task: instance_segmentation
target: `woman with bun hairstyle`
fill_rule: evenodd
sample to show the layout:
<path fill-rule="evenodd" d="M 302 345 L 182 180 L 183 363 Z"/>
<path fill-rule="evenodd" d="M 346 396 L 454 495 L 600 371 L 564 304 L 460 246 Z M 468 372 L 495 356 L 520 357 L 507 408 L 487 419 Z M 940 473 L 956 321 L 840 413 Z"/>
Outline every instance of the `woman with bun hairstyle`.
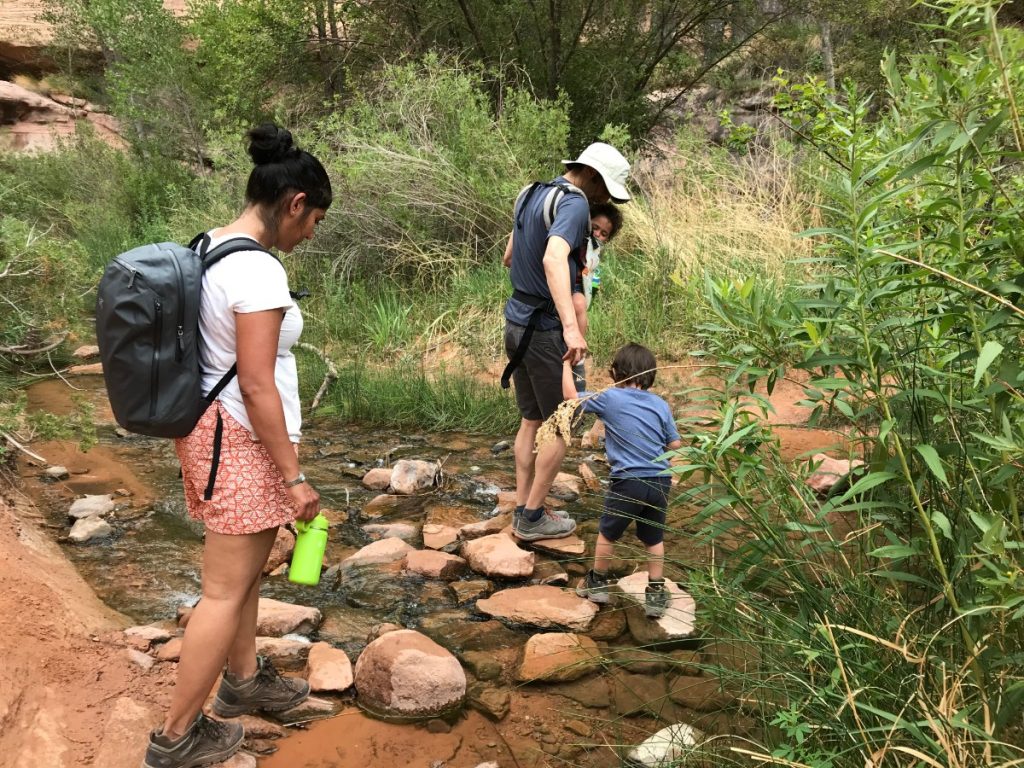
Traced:
<path fill-rule="evenodd" d="M 285 270 L 269 249 L 287 253 L 311 237 L 332 201 L 331 183 L 323 166 L 313 155 L 294 146 L 290 132 L 269 123 L 249 131 L 249 152 L 255 165 L 248 179 L 244 209 L 235 221 L 210 231 L 209 249 L 235 237 L 254 240 L 254 250 L 232 253 L 213 265 L 204 273 L 200 309 L 200 355 L 206 392 L 237 362 L 237 376 L 226 386 L 188 437 L 176 441 L 189 515 L 203 522 L 205 529 L 201 598 L 187 623 L 171 705 L 161 727 L 151 733 L 144 763 L 146 768 L 192 768 L 225 760 L 238 750 L 244 735 L 241 724 L 213 720 L 201 710 L 219 674 L 224 673 L 212 708 L 219 717 L 288 709 L 303 701 L 310 692 L 306 681 L 281 677 L 267 659 L 257 656 L 255 644 L 260 578 L 279 526 L 297 519 L 310 520 L 318 514 L 319 496 L 302 475 L 297 452 L 301 423 L 295 358 L 290 351 L 302 331 L 302 317 L 291 296 Z M 214 435 L 220 431 L 220 456 L 214 459 Z"/>

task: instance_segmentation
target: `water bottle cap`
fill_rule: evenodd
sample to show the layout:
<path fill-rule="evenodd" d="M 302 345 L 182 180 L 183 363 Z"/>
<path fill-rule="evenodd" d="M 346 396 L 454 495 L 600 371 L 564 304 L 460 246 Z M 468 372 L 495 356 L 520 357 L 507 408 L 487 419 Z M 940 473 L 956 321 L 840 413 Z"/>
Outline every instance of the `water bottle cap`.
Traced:
<path fill-rule="evenodd" d="M 312 520 L 307 522 L 298 519 L 295 524 L 296 528 L 299 533 L 303 533 L 309 530 L 323 530 L 325 531 L 329 529 L 329 521 L 321 512 Z"/>

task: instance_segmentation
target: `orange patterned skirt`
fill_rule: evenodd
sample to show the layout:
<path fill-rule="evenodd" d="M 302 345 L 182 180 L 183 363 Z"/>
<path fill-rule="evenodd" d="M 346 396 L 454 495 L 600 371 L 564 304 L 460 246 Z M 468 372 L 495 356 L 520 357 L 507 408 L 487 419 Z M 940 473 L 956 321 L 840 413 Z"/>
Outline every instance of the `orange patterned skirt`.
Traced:
<path fill-rule="evenodd" d="M 248 430 L 228 413 L 219 402 L 214 402 L 205 412 L 190 435 L 175 441 L 175 448 L 181 464 L 187 511 L 192 518 L 202 521 L 207 529 L 222 534 L 242 535 L 255 533 L 294 521 L 296 512 L 281 475 L 266 449 Z M 223 422 L 220 457 L 210 500 L 204 498 L 210 479 L 216 423 L 218 412 Z"/>

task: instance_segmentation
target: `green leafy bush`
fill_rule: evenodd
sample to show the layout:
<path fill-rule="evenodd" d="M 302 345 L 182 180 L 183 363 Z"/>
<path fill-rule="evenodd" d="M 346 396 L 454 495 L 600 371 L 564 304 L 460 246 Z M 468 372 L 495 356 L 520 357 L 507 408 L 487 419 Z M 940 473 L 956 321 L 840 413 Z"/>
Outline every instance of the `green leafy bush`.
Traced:
<path fill-rule="evenodd" d="M 1021 705 L 1024 700 L 1024 537 L 1020 508 L 1024 370 L 1021 365 L 1024 188 L 1019 166 L 1024 135 L 1017 107 L 1024 95 L 1024 38 L 1019 30 L 1000 28 L 988 3 L 942 2 L 949 19 L 929 52 L 914 56 L 901 68 L 892 57 L 885 62 L 887 106 L 871 121 L 872 104 L 851 89 L 840 103 L 815 86 L 796 89 L 784 106 L 821 152 L 813 161 L 828 195 L 826 225 L 808 233 L 816 243 L 812 282 L 791 301 L 767 300 L 763 285 L 708 282 L 713 317 L 704 340 L 706 349 L 730 369 L 725 394 L 714 393 L 714 417 L 690 433 L 680 473 L 696 482 L 686 494 L 700 505 L 707 535 L 734 539 L 719 586 L 764 608 L 747 615 L 720 604 L 720 616 L 740 636 L 754 634 L 773 655 L 771 693 L 759 681 L 745 680 L 765 717 L 776 728 L 767 746 L 771 762 L 819 765 L 1009 765 L 1022 759 Z M 821 503 L 803 488 L 801 473 L 782 460 L 773 434 L 739 405 L 756 382 L 774 383 L 794 370 L 810 377 L 804 388 L 815 418 L 842 426 L 867 466 L 845 489 Z"/>

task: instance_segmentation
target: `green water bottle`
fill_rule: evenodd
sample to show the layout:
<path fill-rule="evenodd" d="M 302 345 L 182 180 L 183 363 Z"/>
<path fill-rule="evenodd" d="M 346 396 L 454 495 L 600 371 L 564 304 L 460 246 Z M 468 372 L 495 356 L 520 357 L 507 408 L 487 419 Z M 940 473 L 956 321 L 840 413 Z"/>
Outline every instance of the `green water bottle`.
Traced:
<path fill-rule="evenodd" d="M 289 580 L 294 583 L 306 585 L 317 585 L 319 581 L 327 542 L 329 523 L 322 513 L 309 522 L 298 520 L 296 524 L 297 536 L 288 575 Z"/>

